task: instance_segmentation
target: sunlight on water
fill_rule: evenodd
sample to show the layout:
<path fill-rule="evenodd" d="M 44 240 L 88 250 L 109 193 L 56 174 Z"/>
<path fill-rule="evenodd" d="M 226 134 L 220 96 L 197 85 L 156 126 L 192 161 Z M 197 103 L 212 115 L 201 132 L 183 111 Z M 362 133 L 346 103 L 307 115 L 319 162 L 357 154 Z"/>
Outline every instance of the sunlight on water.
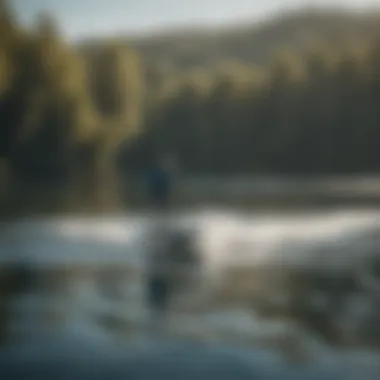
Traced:
<path fill-rule="evenodd" d="M 242 347 L 264 351 L 267 365 L 287 361 L 345 368 L 350 365 L 361 370 L 380 370 L 380 333 L 378 328 L 376 342 L 363 336 L 376 333 L 360 330 L 363 324 L 370 326 L 370 317 L 380 315 L 380 276 L 370 274 L 368 261 L 379 252 L 380 245 L 380 212 L 348 211 L 326 213 L 280 214 L 243 214 L 212 211 L 211 212 L 176 214 L 175 225 L 195 231 L 206 269 L 205 276 L 197 291 L 182 295 L 170 318 L 167 333 L 171 338 L 214 344 Z M 143 295 L 144 289 L 143 270 L 150 239 L 149 230 L 152 220 L 150 215 L 135 215 L 126 217 L 94 219 L 76 218 L 41 220 L 26 220 L 10 226 L 4 234 L 0 248 L 2 263 L 17 257 L 29 260 L 45 277 L 45 287 L 40 284 L 35 291 L 11 301 L 12 323 L 9 329 L 14 337 L 63 336 L 80 336 L 104 344 L 123 344 L 145 340 L 147 314 Z M 321 270 L 327 273 L 351 272 L 353 268 L 357 271 L 352 275 L 361 280 L 361 290 L 351 290 L 350 285 L 341 285 L 338 296 L 343 309 L 323 314 L 322 310 L 330 309 L 329 298 L 322 285 L 327 279 L 314 277 Z M 344 337 L 341 350 L 334 350 L 327 339 L 336 339 L 337 330 Z M 298 296 L 300 289 L 305 293 L 309 307 L 318 310 L 319 315 L 300 308 L 305 296 Z M 288 277 L 289 273 L 295 274 L 290 283 Z M 49 278 L 50 271 L 56 271 Z"/>
<path fill-rule="evenodd" d="M 295 215 L 273 214 L 241 215 L 237 213 L 205 212 L 195 214 L 179 214 L 174 223 L 179 225 L 192 226 L 198 233 L 198 237 L 205 258 L 216 264 L 228 261 L 233 263 L 242 260 L 252 263 L 283 258 L 289 260 L 296 258 L 303 262 L 308 259 L 320 248 L 327 244 L 332 247 L 342 245 L 354 234 L 380 228 L 380 212 L 367 212 L 347 211 L 327 213 L 307 213 Z M 21 253 L 34 259 L 65 260 L 108 260 L 137 261 L 144 256 L 147 240 L 144 234 L 152 220 L 149 215 L 135 215 L 131 217 L 119 218 L 110 217 L 98 219 L 72 218 L 53 220 L 23 221 L 7 229 L 9 249 L 1 255 L 1 259 L 6 259 L 7 254 L 14 256 L 15 252 Z M 354 247 L 349 251 L 335 252 L 334 258 L 341 254 L 346 258 L 352 255 L 362 255 L 361 246 L 356 253 Z"/>

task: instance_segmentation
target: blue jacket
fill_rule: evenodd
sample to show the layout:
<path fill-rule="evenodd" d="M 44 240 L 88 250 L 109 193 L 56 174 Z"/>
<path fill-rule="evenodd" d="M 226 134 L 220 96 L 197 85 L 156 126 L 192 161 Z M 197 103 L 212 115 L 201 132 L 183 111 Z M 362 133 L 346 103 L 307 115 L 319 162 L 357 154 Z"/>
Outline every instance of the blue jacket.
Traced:
<path fill-rule="evenodd" d="M 169 173 L 163 169 L 159 167 L 153 167 L 148 171 L 147 180 L 147 184 L 149 197 L 155 202 L 159 202 L 160 203 L 165 202 L 169 200 L 171 185 L 171 179 Z"/>

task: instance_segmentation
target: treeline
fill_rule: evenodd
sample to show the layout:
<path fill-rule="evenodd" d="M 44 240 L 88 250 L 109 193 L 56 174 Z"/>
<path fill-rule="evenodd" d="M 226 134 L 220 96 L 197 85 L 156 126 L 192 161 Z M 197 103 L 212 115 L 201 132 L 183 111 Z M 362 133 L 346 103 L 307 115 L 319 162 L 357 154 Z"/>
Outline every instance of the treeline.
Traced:
<path fill-rule="evenodd" d="M 338 47 L 329 41 L 311 45 L 300 53 L 297 49 L 281 47 L 262 66 L 241 60 L 222 62 L 215 66 L 207 66 L 192 70 L 166 70 L 159 61 L 140 59 L 136 51 L 121 42 L 96 43 L 85 49 L 70 46 L 63 41 L 53 20 L 47 16 L 41 16 L 33 29 L 25 30 L 20 27 L 8 7 L 2 1 L 0 27 L 0 116 L 1 156 L 14 177 L 24 180 L 53 180 L 69 182 L 74 178 L 82 178 L 95 186 L 108 185 L 115 177 L 114 169 L 118 166 L 122 173 L 138 172 L 156 156 L 162 153 L 176 154 L 183 173 L 200 174 L 258 173 L 297 174 L 375 173 L 380 165 L 378 150 L 380 139 L 380 42 L 375 32 L 367 35 L 355 35 L 355 22 L 348 35 L 350 43 Z"/>
<path fill-rule="evenodd" d="M 281 49 L 262 67 L 240 64 L 231 65 L 222 71 L 202 71 L 194 72 L 177 83 L 163 85 L 158 93 L 148 114 L 145 131 L 132 149 L 125 153 L 125 161 L 132 167 L 142 161 L 154 147 L 177 154 L 184 170 L 193 173 L 237 173 L 309 174 L 376 173 L 380 167 L 379 145 L 380 141 L 380 39 L 374 38 L 352 43 L 348 49 L 329 48 L 328 44 L 315 47 L 304 57 L 296 54 L 290 49 Z"/>
<path fill-rule="evenodd" d="M 140 126 L 142 99 L 142 81 L 140 60 L 137 54 L 132 50 L 114 43 L 108 43 L 100 46 L 90 60 L 78 55 L 61 37 L 55 21 L 49 15 L 41 15 L 32 29 L 25 30 L 20 25 L 6 2 L 1 0 L 0 7 L 0 153 L 3 164 L 11 174 L 13 180 L 32 181 L 69 181 L 74 178 L 86 177 L 90 182 L 95 181 L 102 182 L 114 166 L 114 157 L 121 143 L 136 134 Z"/>

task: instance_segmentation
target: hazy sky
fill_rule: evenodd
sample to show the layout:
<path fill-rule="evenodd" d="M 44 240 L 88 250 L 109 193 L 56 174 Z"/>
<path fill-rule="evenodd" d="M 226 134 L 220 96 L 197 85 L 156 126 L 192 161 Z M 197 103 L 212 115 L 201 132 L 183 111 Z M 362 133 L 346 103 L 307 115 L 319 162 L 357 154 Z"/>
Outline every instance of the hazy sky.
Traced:
<path fill-rule="evenodd" d="M 226 22 L 232 22 L 240 19 L 261 18 L 273 12 L 304 5 L 320 5 L 324 6 L 334 4 L 343 5 L 357 8 L 379 4 L 379 0 L 272 0 L 10 0 L 22 21 L 28 24 L 32 21 L 35 15 L 42 10 L 48 10 L 55 14 L 65 35 L 71 38 L 85 37 L 93 35 L 110 34 L 117 32 L 133 33 L 150 30 L 180 26 L 220 24 Z"/>

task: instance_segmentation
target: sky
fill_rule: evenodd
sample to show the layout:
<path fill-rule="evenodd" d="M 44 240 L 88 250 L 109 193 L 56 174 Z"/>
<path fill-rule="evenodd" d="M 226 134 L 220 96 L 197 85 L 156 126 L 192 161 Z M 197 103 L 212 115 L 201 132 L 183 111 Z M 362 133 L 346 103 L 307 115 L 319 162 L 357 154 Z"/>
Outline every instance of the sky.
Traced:
<path fill-rule="evenodd" d="M 27 25 L 31 24 L 36 15 L 42 11 L 49 11 L 56 17 L 65 36 L 72 40 L 95 36 L 121 34 L 140 34 L 146 32 L 153 32 L 163 29 L 182 27 L 217 25 L 242 21 L 261 19 L 279 11 L 310 5 L 324 6 L 338 5 L 358 8 L 380 5 L 380 0 L 257 0 L 9 0 L 21 21 Z"/>

